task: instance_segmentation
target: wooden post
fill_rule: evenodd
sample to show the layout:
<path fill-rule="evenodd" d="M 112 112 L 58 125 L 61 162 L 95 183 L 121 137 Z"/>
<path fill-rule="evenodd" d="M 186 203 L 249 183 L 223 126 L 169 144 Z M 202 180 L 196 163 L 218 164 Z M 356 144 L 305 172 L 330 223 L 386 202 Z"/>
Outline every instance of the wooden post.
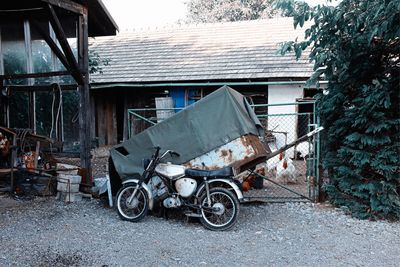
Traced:
<path fill-rule="evenodd" d="M 38 161 L 40 150 L 40 141 L 37 141 L 36 144 L 36 146 L 34 158 L 34 168 L 37 169 L 38 167 Z"/>
<path fill-rule="evenodd" d="M 95 98 L 92 93 L 91 95 L 90 93 L 90 121 L 91 137 L 94 138 L 96 137 L 96 127 L 95 106 Z"/>
<path fill-rule="evenodd" d="M 61 24 L 53 7 L 50 3 L 47 7 L 50 17 L 49 15 L 50 22 L 55 34 L 64 53 L 65 57 L 68 62 L 68 64 L 72 69 L 72 75 L 76 80 L 79 85 L 83 85 L 85 82 L 83 76 L 82 70 L 76 60 L 72 50 L 67 40 L 67 38 Z M 78 38 L 80 37 L 85 38 L 82 36 L 83 29 L 82 31 L 83 26 L 81 26 L 82 22 L 82 17 L 86 16 L 86 43 L 88 42 L 87 15 L 87 9 L 85 9 L 85 14 L 79 16 L 78 29 Z M 81 42 L 78 41 L 78 47 Z M 87 59 L 87 52 L 86 57 Z"/>
<path fill-rule="evenodd" d="M 124 114 L 123 115 L 123 140 L 121 141 L 126 141 L 128 138 L 128 119 L 129 121 L 128 112 L 128 103 L 127 99 L 128 99 L 126 95 L 127 94 L 125 90 L 124 92 L 124 96 L 123 107 Z"/>
<path fill-rule="evenodd" d="M 34 72 L 33 68 L 32 49 L 31 36 L 30 25 L 29 23 L 26 19 L 24 22 L 24 31 L 25 47 L 27 59 L 27 64 L 26 66 L 28 75 L 29 74 Z M 34 133 L 36 133 L 36 94 L 34 91 L 30 91 L 29 94 L 29 128 L 33 130 Z M 30 86 L 34 84 L 34 82 L 33 78 L 28 78 L 28 85 Z"/>
<path fill-rule="evenodd" d="M 13 136 L 12 148 L 11 155 L 11 162 L 10 166 L 11 170 L 10 177 L 10 192 L 14 192 L 14 167 L 16 156 L 17 137 L 17 136 L 15 133 Z"/>
<path fill-rule="evenodd" d="M 1 125 L 6 126 L 7 124 L 7 119 L 6 101 L 2 101 L 4 100 L 0 97 L 0 110 L 2 114 L 1 117 L 2 118 Z M 3 75 L 4 73 L 3 61 L 2 48 L 1 27 L 0 30 L 0 75 Z M 4 88 L 4 80 L 2 79 L 0 79 L 0 90 L 3 90 Z M 0 93 L 2 93 L 1 91 Z"/>
<path fill-rule="evenodd" d="M 3 75 L 4 73 L 3 59 L 2 46 L 1 30 L 1 27 L 0 29 L 0 75 Z M 0 84 L 3 85 L 3 83 Z M 3 82 L 2 80 L 1 82 Z"/>
<path fill-rule="evenodd" d="M 89 83 L 88 60 L 88 20 L 87 9 L 85 9 L 82 15 L 79 16 L 78 27 L 78 60 L 79 68 L 83 76 L 84 83 L 81 85 L 79 85 L 80 101 L 79 105 L 80 109 L 80 114 L 79 118 L 80 126 L 80 139 L 81 153 L 80 157 L 81 161 L 81 167 L 85 169 L 86 176 L 83 183 L 91 185 L 92 181 L 91 179 L 92 175 L 91 166 L 91 159 L 90 154 L 91 140 L 90 117 L 91 119 L 90 112 Z"/>

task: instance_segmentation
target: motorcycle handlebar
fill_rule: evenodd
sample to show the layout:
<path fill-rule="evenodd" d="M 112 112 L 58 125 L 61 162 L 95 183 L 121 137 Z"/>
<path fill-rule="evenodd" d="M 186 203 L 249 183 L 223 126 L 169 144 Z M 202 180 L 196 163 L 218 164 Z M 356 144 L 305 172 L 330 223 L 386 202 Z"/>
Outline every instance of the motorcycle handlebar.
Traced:
<path fill-rule="evenodd" d="M 156 151 L 154 155 L 153 154 L 154 159 L 158 158 L 158 156 L 160 159 L 164 158 L 167 154 L 171 154 L 169 155 L 174 156 L 179 157 L 180 155 L 180 154 L 172 150 L 166 150 L 160 157 L 159 156 L 159 153 L 161 149 L 160 147 L 155 147 Z"/>

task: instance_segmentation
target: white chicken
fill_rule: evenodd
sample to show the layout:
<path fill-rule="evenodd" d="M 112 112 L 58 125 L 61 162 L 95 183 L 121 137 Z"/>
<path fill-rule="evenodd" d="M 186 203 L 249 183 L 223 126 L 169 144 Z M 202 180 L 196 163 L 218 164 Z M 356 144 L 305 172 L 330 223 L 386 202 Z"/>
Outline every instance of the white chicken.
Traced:
<path fill-rule="evenodd" d="M 297 172 L 292 160 L 285 154 L 282 152 L 280 155 L 280 160 L 276 167 L 276 179 L 278 182 L 287 184 L 288 183 L 296 183 L 297 181 Z"/>
<path fill-rule="evenodd" d="M 280 154 L 277 155 L 271 158 L 266 161 L 266 168 L 268 172 L 268 173 L 273 174 L 276 169 L 277 166 L 281 159 L 280 158 Z"/>
<path fill-rule="evenodd" d="M 313 150 L 313 144 L 308 141 L 304 141 L 298 144 L 297 143 L 296 149 L 296 153 L 297 159 L 302 159 L 306 160 L 307 157 L 309 157 Z"/>

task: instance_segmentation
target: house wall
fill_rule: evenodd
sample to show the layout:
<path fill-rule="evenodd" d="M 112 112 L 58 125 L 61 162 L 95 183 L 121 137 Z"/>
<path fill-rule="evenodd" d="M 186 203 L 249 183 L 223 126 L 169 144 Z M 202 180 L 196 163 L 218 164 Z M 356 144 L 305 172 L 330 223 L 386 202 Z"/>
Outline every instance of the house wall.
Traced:
<path fill-rule="evenodd" d="M 157 89 L 119 88 L 105 88 L 107 89 L 91 90 L 92 112 L 92 134 L 97 140 L 98 146 L 115 145 L 127 138 L 128 129 L 127 116 L 127 109 L 134 108 L 155 108 L 155 98 L 165 96 L 164 89 Z M 132 122 L 133 132 L 139 132 L 151 125 L 138 119 L 133 121 Z M 140 115 L 146 117 L 156 117 L 155 112 L 140 112 Z"/>
<path fill-rule="evenodd" d="M 268 117 L 267 130 L 274 130 L 273 134 L 276 139 L 276 143 L 269 143 L 271 149 L 274 150 L 281 147 L 287 143 L 291 142 L 298 138 L 297 133 L 297 129 L 298 117 L 294 115 L 281 115 L 277 116 L 272 116 Z M 292 103 L 296 102 L 296 99 L 303 98 L 304 89 L 303 85 L 270 85 L 268 89 L 268 104 Z M 283 114 L 290 114 L 298 112 L 297 105 L 289 105 L 285 106 L 268 106 L 268 115 Z M 289 153 L 293 152 L 293 150 L 289 150 Z"/>
<path fill-rule="evenodd" d="M 102 94 L 97 94 L 93 97 L 95 110 L 92 114 L 92 124 L 94 118 L 95 126 L 90 128 L 94 129 L 95 137 L 99 145 L 110 145 L 117 144 L 117 131 L 115 130 L 117 126 L 116 113 L 116 96 L 110 92 L 106 92 Z M 93 129 L 91 133 L 93 134 Z"/>
<path fill-rule="evenodd" d="M 303 85 L 269 85 L 268 90 L 268 104 L 291 103 L 296 102 L 296 99 L 303 97 L 303 93 L 304 89 Z M 269 114 L 286 113 L 296 113 L 296 108 L 295 104 L 290 106 L 277 106 L 269 107 Z"/>

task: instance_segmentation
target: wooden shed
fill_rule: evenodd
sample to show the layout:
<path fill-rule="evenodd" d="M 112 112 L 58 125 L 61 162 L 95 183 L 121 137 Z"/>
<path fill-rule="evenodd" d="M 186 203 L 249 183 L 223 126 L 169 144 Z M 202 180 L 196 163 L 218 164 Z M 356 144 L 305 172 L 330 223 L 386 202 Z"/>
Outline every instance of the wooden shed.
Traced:
<path fill-rule="evenodd" d="M 312 73 L 312 66 L 306 53 L 297 62 L 293 54 L 281 55 L 277 52 L 280 43 L 304 37 L 304 29 L 294 29 L 292 18 L 277 18 L 275 19 L 193 25 L 186 25 L 178 27 L 140 30 L 132 32 L 121 33 L 116 36 L 96 38 L 91 41 L 91 48 L 103 58 L 109 60 L 109 65 L 103 67 L 103 72 L 91 75 L 90 79 L 94 110 L 92 120 L 94 124 L 93 135 L 97 136 L 100 145 L 108 145 L 115 144 L 127 138 L 129 129 L 127 127 L 127 109 L 132 108 L 155 108 L 157 97 L 172 97 L 173 107 L 178 110 L 192 103 L 223 85 L 227 85 L 247 96 L 250 101 L 256 104 L 263 104 L 290 100 L 294 101 L 307 95 L 305 83 Z M 256 109 L 256 112 L 267 112 L 265 110 Z"/>
<path fill-rule="evenodd" d="M 41 109 L 37 105 L 37 99 L 39 92 L 50 92 L 57 91 L 57 99 L 52 99 L 61 103 L 62 92 L 78 92 L 77 102 L 79 102 L 79 130 L 78 128 L 81 157 L 81 166 L 90 173 L 90 114 L 89 91 L 88 54 L 88 37 L 115 35 L 117 30 L 116 24 L 100 0 L 16 0 L 14 1 L 3 1 L 0 7 L 0 87 L 2 93 L 0 97 L 0 126 L 10 127 L 14 120 L 21 119 L 22 123 L 16 127 L 30 128 L 34 134 L 40 125 L 38 121 L 38 113 Z M 63 141 L 63 129 L 58 127 L 62 124 L 62 116 L 56 116 L 54 132 L 59 132 L 52 137 Z M 12 100 L 23 94 L 27 101 L 16 106 Z M 42 113 L 51 112 L 42 109 Z"/>

